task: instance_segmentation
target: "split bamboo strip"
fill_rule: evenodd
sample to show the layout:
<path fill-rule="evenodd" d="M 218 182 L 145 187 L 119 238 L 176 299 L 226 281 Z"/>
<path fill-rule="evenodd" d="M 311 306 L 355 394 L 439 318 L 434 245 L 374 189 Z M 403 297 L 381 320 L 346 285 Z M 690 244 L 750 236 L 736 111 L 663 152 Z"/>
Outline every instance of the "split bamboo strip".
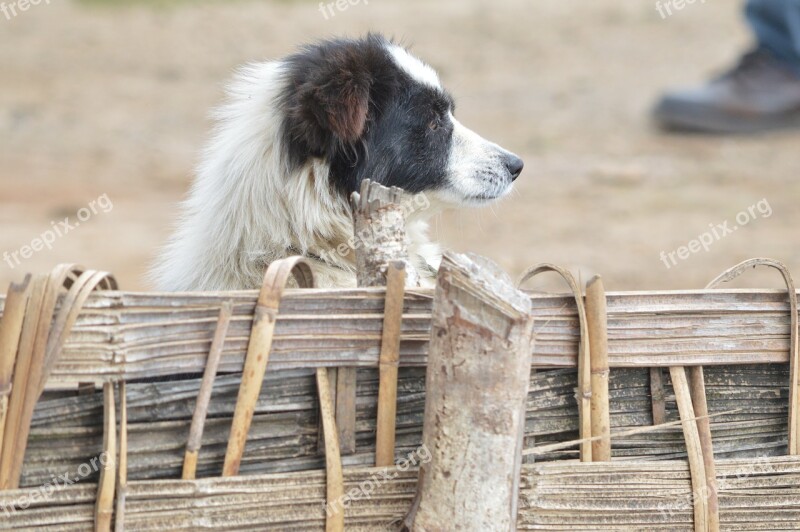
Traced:
<path fill-rule="evenodd" d="M 222 305 L 216 330 L 211 346 L 205 371 L 195 407 L 186 448 L 182 478 L 186 480 L 194 479 L 196 475 L 198 455 L 201 448 L 203 432 L 214 383 L 217 373 L 226 335 L 228 331 L 233 310 L 233 306 L 229 301 Z"/>
<path fill-rule="evenodd" d="M 212 294 L 139 294 L 120 292 L 99 292 L 90 296 L 70 335 L 48 383 L 48 388 L 73 388 L 83 381 L 101 384 L 108 380 L 152 378 L 180 373 L 203 374 L 220 304 L 228 299 L 234 301 L 234 315 L 220 364 L 221 373 L 241 372 L 257 296 L 253 291 Z M 786 291 L 718 290 L 710 291 L 626 293 L 608 293 L 609 367 L 666 367 L 678 365 L 724 366 L 734 364 L 759 364 L 788 363 L 790 335 Z M 385 291 L 381 289 L 286 291 L 277 325 L 270 365 L 273 370 L 309 367 L 378 367 Z M 532 347 L 532 368 L 576 367 L 580 330 L 576 306 L 569 295 L 534 295 L 531 299 L 537 340 Z M 406 294 L 400 357 L 400 367 L 424 367 L 427 357 L 431 290 L 410 288 Z"/>
<path fill-rule="evenodd" d="M 594 532 L 606 530 L 663 531 L 692 531 L 692 487 L 687 462 L 666 461 L 643 463 L 591 463 L 559 462 L 525 467 L 521 497 L 524 502 L 517 530 L 552 530 Z M 718 481 L 720 488 L 720 527 L 726 531 L 762 531 L 797 530 L 800 519 L 800 464 L 797 457 L 776 457 L 767 459 L 719 460 Z"/>
<path fill-rule="evenodd" d="M 0 457 L 2 454 L 9 399 L 11 393 L 13 372 L 18 350 L 27 303 L 30 292 L 31 276 L 27 276 L 22 284 L 11 284 L 6 301 L 6 311 L 0 319 Z"/>
<path fill-rule="evenodd" d="M 31 326 L 35 330 L 30 347 L 30 355 L 22 355 L 29 359 L 25 385 L 22 389 L 16 432 L 16 438 L 9 449 L 13 454 L 8 472 L 7 487 L 12 488 L 19 488 L 24 458 L 28 443 L 30 427 L 35 407 L 41 394 L 40 384 L 45 379 L 45 361 L 51 326 L 58 298 L 62 291 L 66 280 L 71 273 L 72 265 L 60 264 L 46 277 L 42 278 L 43 294 L 40 305 L 28 309 L 31 316 Z"/>
<path fill-rule="evenodd" d="M 706 391 L 718 457 L 786 454 L 786 437 L 788 368 L 784 365 L 722 366 L 705 368 Z M 254 415 L 242 472 L 248 474 L 305 470 L 325 467 L 317 446 L 318 410 L 314 370 L 268 371 Z M 130 479 L 180 478 L 189 426 L 201 382 L 200 377 L 188 380 L 129 384 Z M 61 471 L 72 471 L 102 450 L 102 395 L 78 396 L 73 392 L 47 392 L 37 406 L 23 472 L 22 486 L 46 484 L 56 462 Z M 652 425 L 648 370 L 623 368 L 612 371 L 609 382 L 610 412 L 614 460 L 652 460 L 677 459 L 687 456 L 680 429 L 639 436 L 618 436 L 623 430 Z M 527 409 L 526 448 L 577 439 L 577 405 L 574 392 L 577 382 L 574 369 L 538 371 L 531 377 Z M 220 375 L 215 383 L 198 464 L 198 477 L 220 474 L 238 390 L 240 375 Z M 420 446 L 424 403 L 424 370 L 420 368 L 401 368 L 398 383 L 397 453 L 405 453 Z M 374 464 L 377 397 L 379 379 L 376 370 L 359 370 L 357 417 L 358 454 L 345 458 L 347 466 Z M 537 456 L 537 462 L 577 457 L 574 446 Z M 668 375 L 665 376 L 667 416 L 671 421 L 678 416 Z"/>
<path fill-rule="evenodd" d="M 64 279 L 51 277 L 54 319 L 48 319 L 48 315 L 42 317 L 46 320 L 42 325 L 45 332 L 42 336 L 47 338 L 45 347 L 40 379 L 37 385 L 38 396 L 44 391 L 48 379 L 67 338 L 90 294 L 97 289 L 117 289 L 117 284 L 115 278 L 106 272 L 98 271 L 84 271 L 78 267 L 70 265 L 61 265 L 64 269 Z M 69 290 L 64 297 L 57 314 L 55 312 L 57 298 L 65 285 L 65 279 L 71 276 L 77 277 L 70 281 Z"/>
<path fill-rule="evenodd" d="M 404 262 L 392 262 L 387 271 L 387 288 L 379 371 L 379 386 L 376 427 L 376 455 L 375 466 L 380 467 L 387 467 L 394 464 L 395 456 L 397 401 L 397 388 L 399 365 L 400 338 L 403 313 L 403 299 L 406 275 Z"/>
<path fill-rule="evenodd" d="M 688 456 L 689 467 L 691 474 L 694 511 L 694 532 L 719 532 L 712 528 L 707 497 L 708 487 L 703 452 L 698 431 L 687 378 L 683 367 L 671 367 L 670 372 L 681 418 Z"/>
<path fill-rule="evenodd" d="M 692 531 L 691 481 L 686 461 L 586 463 L 567 461 L 522 466 L 521 503 L 517 529 L 557 531 L 584 530 Z M 205 479 L 197 481 L 168 480 L 131 482 L 124 528 L 130 531 L 204 530 L 223 526 L 240 529 L 325 530 L 325 472 Z M 723 459 L 718 462 L 721 526 L 727 531 L 760 531 L 796 530 L 800 517 L 800 462 L 797 457 L 777 457 L 766 459 Z M 371 480 L 375 485 L 370 497 L 353 498 L 344 510 L 349 531 L 391 530 L 407 509 L 415 490 L 417 469 L 345 469 L 346 494 Z M 40 498 L 24 510 L 13 511 L 8 519 L 0 519 L 0 531 L 14 527 L 58 531 L 88 530 L 92 522 L 91 506 L 96 487 L 88 484 L 57 489 L 46 503 Z M 0 492 L 0 512 L 26 497 L 30 502 L 35 489 Z"/>
<path fill-rule="evenodd" d="M 693 366 L 686 369 L 692 404 L 702 451 L 706 478 L 709 522 L 709 530 L 719 530 L 718 501 L 715 461 L 711 428 L 704 382 L 704 372 L 702 366 Z"/>
<path fill-rule="evenodd" d="M 61 264 L 56 267 L 46 279 L 41 305 L 30 308 L 31 321 L 36 324 L 29 355 L 22 356 L 29 359 L 27 377 L 19 409 L 19 418 L 16 425 L 16 440 L 10 449 L 13 454 L 10 467 L 6 471 L 8 487 L 18 487 L 28 442 L 30 427 L 35 407 L 44 389 L 46 381 L 66 339 L 89 294 L 98 286 L 104 283 L 106 288 L 116 288 L 116 281 L 105 272 L 84 271 L 78 267 L 68 264 Z M 59 298 L 66 286 L 70 287 L 56 313 Z"/>
<path fill-rule="evenodd" d="M 0 491 L 17 488 L 19 484 L 19 476 L 15 472 L 24 458 L 24 451 L 20 457 L 18 446 L 24 418 L 26 391 L 29 386 L 35 386 L 31 382 L 31 367 L 33 355 L 33 350 L 39 317 L 39 312 L 42 307 L 47 280 L 46 276 L 36 276 L 33 281 L 33 286 L 23 322 L 12 386 L 0 463 Z M 27 444 L 27 434 L 25 432 L 23 445 Z"/>
<path fill-rule="evenodd" d="M 344 485 L 342 464 L 336 424 L 333 408 L 333 401 L 326 369 L 322 367 L 316 371 L 316 376 L 320 405 L 320 415 L 323 427 L 325 446 L 326 472 L 326 519 L 325 528 L 326 532 L 340 532 L 344 530 L 345 517 L 343 509 L 339 504 L 344 498 Z"/>
<path fill-rule="evenodd" d="M 520 490 L 521 507 L 516 525 L 518 530 L 552 530 L 594 532 L 603 530 L 674 531 L 692 531 L 691 496 L 692 490 L 689 470 L 686 461 L 586 463 L 565 461 L 553 463 L 523 465 Z M 129 532 L 172 530 L 192 531 L 213 528 L 248 530 L 325 530 L 326 474 L 318 470 L 312 473 L 205 479 L 197 481 L 172 480 L 131 482 L 125 526 Z M 796 530 L 800 514 L 800 461 L 796 456 L 762 459 L 719 460 L 721 523 L 726 531 L 763 531 Z M 373 487 L 368 497 L 353 497 L 344 509 L 348 530 L 365 531 L 394 530 L 410 504 L 416 487 L 417 469 L 358 468 L 344 470 L 345 494 L 370 482 Z M 19 515 L 34 518 L 39 509 Z"/>
<path fill-rule="evenodd" d="M 261 390 L 272 347 L 274 330 L 283 292 L 290 276 L 294 275 L 299 287 L 312 287 L 314 282 L 310 266 L 302 257 L 295 257 L 273 262 L 268 268 L 255 312 L 246 360 L 233 419 L 223 471 L 223 476 L 232 476 L 238 474 L 256 403 Z"/>
<path fill-rule="evenodd" d="M 119 449 L 117 482 L 116 491 L 115 520 L 115 532 L 124 532 L 124 521 L 128 483 L 128 441 L 127 410 L 127 390 L 125 381 L 119 383 L 120 404 Z"/>
<path fill-rule="evenodd" d="M 592 461 L 611 461 L 611 451 L 609 401 L 609 392 L 608 388 L 609 380 L 607 324 L 607 316 L 604 285 L 601 278 L 596 276 L 587 283 L 586 296 L 586 308 L 591 360 L 591 409 L 592 437 L 602 437 L 592 443 Z"/>
<path fill-rule="evenodd" d="M 15 530 L 57 532 L 84 532 L 93 530 L 94 522 L 94 509 L 96 501 L 97 485 L 87 483 L 68 486 L 48 484 L 46 498 L 42 496 L 43 490 L 41 486 L 23 489 L 0 491 L 0 530 Z"/>
<path fill-rule="evenodd" d="M 738 409 L 713 415 L 708 415 L 703 418 L 697 417 L 693 417 L 688 419 L 669 422 L 659 425 L 647 426 L 614 433 L 613 437 L 619 437 L 643 434 L 650 434 L 661 431 L 673 426 L 682 425 L 688 421 L 699 421 L 702 419 L 709 419 L 714 417 L 738 412 Z M 523 455 L 541 455 L 555 450 L 566 449 L 581 443 L 581 440 L 569 441 L 535 447 L 527 449 L 523 451 Z M 594 443 L 605 437 L 601 435 L 599 436 L 593 436 L 587 440 Z"/>
<path fill-rule="evenodd" d="M 355 415 L 357 396 L 357 367 L 339 367 L 332 381 L 335 385 L 335 399 L 333 404 L 337 421 L 337 428 L 342 445 L 341 449 L 343 455 L 352 455 L 357 451 L 356 438 L 356 422 Z"/>
<path fill-rule="evenodd" d="M 101 461 L 102 465 L 99 483 L 97 489 L 97 499 L 95 511 L 95 532 L 106 532 L 110 531 L 113 515 L 116 480 L 117 448 L 117 437 L 116 408 L 115 396 L 113 383 L 108 383 L 104 386 L 103 393 L 105 409 L 104 422 L 104 450 L 105 462 Z"/>
<path fill-rule="evenodd" d="M 657 425 L 665 423 L 666 417 L 665 395 L 664 394 L 662 368 L 657 367 L 655 368 L 650 368 L 650 385 L 652 408 L 653 424 Z"/>
<path fill-rule="evenodd" d="M 579 429 L 580 438 L 584 440 L 592 436 L 591 404 L 592 398 L 590 352 L 590 345 L 583 293 L 570 272 L 558 266 L 550 264 L 541 264 L 531 268 L 524 273 L 516 285 L 521 286 L 527 281 L 542 273 L 554 272 L 561 276 L 567 283 L 575 300 L 578 317 L 580 336 L 577 352 L 578 388 L 577 386 Z M 581 461 L 592 461 L 592 444 L 585 441 L 580 444 Z M 534 326 L 534 331 L 539 332 Z"/>
<path fill-rule="evenodd" d="M 797 291 L 790 272 L 784 264 L 773 259 L 758 258 L 745 261 L 729 269 L 709 283 L 708 288 L 714 288 L 723 283 L 732 281 L 746 271 L 757 266 L 767 266 L 780 272 L 786 285 L 789 296 L 790 326 L 789 359 L 790 372 L 789 401 L 789 454 L 800 455 L 800 338 L 798 334 L 798 304 Z"/>

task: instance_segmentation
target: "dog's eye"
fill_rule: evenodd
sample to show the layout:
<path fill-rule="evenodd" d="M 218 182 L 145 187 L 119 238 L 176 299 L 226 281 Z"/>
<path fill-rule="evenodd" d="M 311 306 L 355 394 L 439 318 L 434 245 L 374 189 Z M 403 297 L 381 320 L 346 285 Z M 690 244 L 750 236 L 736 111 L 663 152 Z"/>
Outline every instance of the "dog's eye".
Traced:
<path fill-rule="evenodd" d="M 429 123 L 429 126 L 428 126 L 431 131 L 437 131 L 441 126 L 441 121 L 439 117 L 437 117 Z"/>

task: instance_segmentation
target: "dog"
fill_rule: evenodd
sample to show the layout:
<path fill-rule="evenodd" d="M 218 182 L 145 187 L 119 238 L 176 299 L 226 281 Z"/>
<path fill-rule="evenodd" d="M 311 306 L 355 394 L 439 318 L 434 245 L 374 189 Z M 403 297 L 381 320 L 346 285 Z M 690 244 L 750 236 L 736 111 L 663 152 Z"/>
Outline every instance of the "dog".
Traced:
<path fill-rule="evenodd" d="M 177 229 L 150 274 L 158 288 L 167 291 L 217 291 L 258 288 L 271 261 L 299 254 L 309 258 L 319 287 L 355 287 L 355 256 L 351 248 L 354 231 L 349 198 L 364 179 L 404 189 L 429 208 L 410 209 L 406 227 L 410 259 L 425 284 L 432 284 L 441 259 L 441 249 L 427 237 L 427 219 L 445 207 L 485 205 L 507 195 L 524 166 L 521 158 L 469 130 L 454 117 L 454 100 L 442 86 L 437 73 L 403 47 L 380 35 L 372 34 L 356 39 L 333 39 L 309 45 L 284 60 L 250 64 L 240 69 L 227 89 L 228 100 L 215 112 L 216 127 L 202 157 L 192 189 L 183 206 Z"/>

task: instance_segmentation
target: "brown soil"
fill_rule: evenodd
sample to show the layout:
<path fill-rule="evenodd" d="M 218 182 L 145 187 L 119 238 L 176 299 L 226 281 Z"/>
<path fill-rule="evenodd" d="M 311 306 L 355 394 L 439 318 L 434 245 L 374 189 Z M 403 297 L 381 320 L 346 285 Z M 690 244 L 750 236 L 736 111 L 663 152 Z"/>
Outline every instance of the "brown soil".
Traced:
<path fill-rule="evenodd" d="M 101 5 L 56 0 L 33 7 L 8 21 L 0 15 L 0 252 L 13 252 L 105 193 L 115 205 L 111 213 L 100 213 L 13 269 L 0 261 L 0 285 L 22 277 L 23 271 L 47 271 L 58 262 L 71 261 L 115 272 L 125 289 L 145 289 L 146 266 L 169 232 L 178 202 L 190 183 L 193 165 L 208 128 L 207 110 L 221 99 L 221 85 L 238 63 L 285 55 L 301 42 L 329 35 L 357 35 L 373 29 L 402 39 L 437 68 L 458 100 L 461 121 L 523 156 L 527 164 L 515 195 L 490 209 L 449 213 L 436 220 L 436 233 L 449 247 L 488 255 L 515 275 L 532 263 L 547 261 L 605 275 L 609 289 L 698 288 L 724 268 L 752 255 L 780 258 L 800 273 L 798 193 L 800 189 L 799 133 L 788 133 L 750 138 L 720 138 L 664 135 L 653 129 L 646 113 L 661 89 L 678 83 L 697 82 L 734 60 L 750 39 L 734 2 L 696 3 L 662 20 L 650 0 L 495 1 L 459 0 L 369 0 L 325 20 L 316 2 L 192 2 Z M 726 219 L 733 225 L 737 214 L 765 198 L 773 216 L 758 219 L 667 270 L 659 252 L 671 252 Z"/>

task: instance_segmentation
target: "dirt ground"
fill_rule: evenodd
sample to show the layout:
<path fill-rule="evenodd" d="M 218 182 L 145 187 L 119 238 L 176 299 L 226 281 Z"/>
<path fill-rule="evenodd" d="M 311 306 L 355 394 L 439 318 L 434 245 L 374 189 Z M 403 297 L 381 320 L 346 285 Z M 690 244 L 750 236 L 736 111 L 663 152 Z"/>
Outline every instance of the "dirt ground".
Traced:
<path fill-rule="evenodd" d="M 123 289 L 146 289 L 146 267 L 167 236 L 209 125 L 207 110 L 221 99 L 221 86 L 233 68 L 243 62 L 283 56 L 299 44 L 319 37 L 380 31 L 413 45 L 415 52 L 436 67 L 459 102 L 459 118 L 474 129 L 521 155 L 527 164 L 514 195 L 492 208 L 444 214 L 435 221 L 435 234 L 451 248 L 488 255 L 515 275 L 531 264 L 547 261 L 605 275 L 609 290 L 699 288 L 720 271 L 749 256 L 769 256 L 785 261 L 800 275 L 800 171 L 800 132 L 748 138 L 719 138 L 666 135 L 654 130 L 646 113 L 662 88 L 695 82 L 733 61 L 750 40 L 736 1 L 695 3 L 662 20 L 652 0 L 435 0 L 359 0 L 326 20 L 315 1 L 78 2 L 51 0 L 8 19 L 0 13 L 0 252 L 16 252 L 65 218 L 87 218 L 46 248 L 17 263 L 0 262 L 0 287 L 30 271 L 46 271 L 59 262 L 70 261 L 115 272 Z M 740 226 L 699 251 L 677 256 L 678 248 L 723 224 Z M 663 251 L 676 259 L 667 269 L 659 254 Z M 82 211 L 93 203 L 114 208 Z"/>

